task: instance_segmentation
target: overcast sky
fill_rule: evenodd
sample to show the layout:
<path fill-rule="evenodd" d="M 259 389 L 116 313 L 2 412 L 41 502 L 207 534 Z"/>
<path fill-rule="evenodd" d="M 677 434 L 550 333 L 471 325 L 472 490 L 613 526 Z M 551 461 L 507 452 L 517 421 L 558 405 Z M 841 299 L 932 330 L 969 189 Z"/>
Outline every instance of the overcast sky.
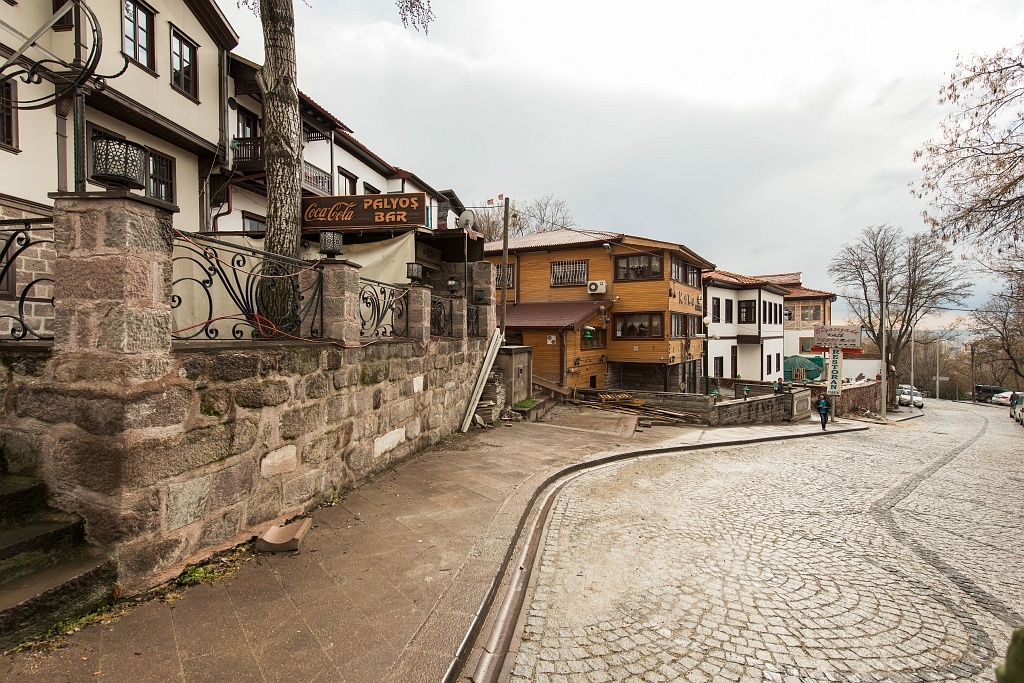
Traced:
<path fill-rule="evenodd" d="M 623 232 L 683 243 L 726 270 L 750 274 L 801 270 L 807 287 L 835 289 L 825 269 L 834 252 L 867 225 L 889 223 L 920 232 L 922 203 L 910 195 L 907 184 L 920 176 L 912 152 L 936 133 L 943 114 L 936 97 L 959 55 L 984 54 L 1018 43 L 1024 33 L 1024 3 L 1007 0 L 850 1 L 646 0 L 619 2 L 572 0 L 433 0 L 435 19 L 428 36 L 402 27 L 394 3 L 386 0 L 296 0 L 299 81 L 303 90 L 352 128 L 358 138 L 391 163 L 413 171 L 437 189 L 453 188 L 467 204 L 504 193 L 526 200 L 550 193 L 567 201 L 579 227 Z M 262 62 L 262 36 L 258 20 L 233 0 L 218 0 L 241 37 L 238 53 Z"/>

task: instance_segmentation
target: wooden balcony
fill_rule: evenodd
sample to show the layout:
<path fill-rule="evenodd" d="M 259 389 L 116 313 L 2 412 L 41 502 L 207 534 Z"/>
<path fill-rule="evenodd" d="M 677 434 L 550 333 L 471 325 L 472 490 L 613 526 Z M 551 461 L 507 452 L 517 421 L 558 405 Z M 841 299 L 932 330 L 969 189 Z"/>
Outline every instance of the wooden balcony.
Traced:
<path fill-rule="evenodd" d="M 234 140 L 237 144 L 234 155 L 237 171 L 244 173 L 262 171 L 264 167 L 262 144 L 262 137 L 252 137 L 250 138 L 235 138 Z"/>

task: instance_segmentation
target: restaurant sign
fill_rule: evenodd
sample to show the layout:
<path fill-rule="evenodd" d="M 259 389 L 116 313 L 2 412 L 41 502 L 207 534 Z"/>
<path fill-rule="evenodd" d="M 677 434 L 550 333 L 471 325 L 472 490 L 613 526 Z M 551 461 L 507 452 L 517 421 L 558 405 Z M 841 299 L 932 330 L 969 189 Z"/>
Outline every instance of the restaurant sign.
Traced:
<path fill-rule="evenodd" d="M 813 346 L 819 348 L 829 348 L 860 349 L 862 345 L 862 335 L 860 326 L 815 326 L 814 331 Z"/>
<path fill-rule="evenodd" d="M 302 202 L 302 228 L 386 227 L 409 227 L 426 226 L 427 202 L 425 193 L 403 193 L 399 194 L 380 194 L 368 195 L 303 197 Z"/>

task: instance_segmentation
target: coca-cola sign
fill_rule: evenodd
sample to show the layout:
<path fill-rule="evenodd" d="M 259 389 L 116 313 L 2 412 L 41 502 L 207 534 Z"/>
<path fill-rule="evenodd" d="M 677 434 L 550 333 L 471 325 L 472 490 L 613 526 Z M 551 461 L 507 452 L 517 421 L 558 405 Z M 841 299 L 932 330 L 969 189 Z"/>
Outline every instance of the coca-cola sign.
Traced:
<path fill-rule="evenodd" d="M 302 202 L 302 224 L 303 228 L 374 227 L 410 227 L 426 225 L 427 201 L 425 193 L 403 193 L 399 194 L 378 194 L 368 195 L 303 197 Z"/>

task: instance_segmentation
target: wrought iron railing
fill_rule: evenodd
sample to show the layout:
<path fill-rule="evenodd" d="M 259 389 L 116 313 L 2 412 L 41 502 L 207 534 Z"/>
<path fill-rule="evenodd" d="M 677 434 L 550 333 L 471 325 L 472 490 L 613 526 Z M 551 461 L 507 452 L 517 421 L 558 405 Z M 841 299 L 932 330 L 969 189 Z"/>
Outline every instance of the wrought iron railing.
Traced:
<path fill-rule="evenodd" d="M 390 337 L 407 337 L 409 330 L 409 317 L 407 293 L 409 288 L 368 279 L 360 278 L 359 313 L 361 323 L 360 336 L 369 338 Z"/>
<path fill-rule="evenodd" d="M 482 319 L 483 317 L 482 312 L 485 306 L 469 305 L 467 308 L 467 335 L 471 337 L 479 337 L 484 336 Z"/>
<path fill-rule="evenodd" d="M 0 257 L 0 339 L 7 341 L 40 340 L 52 340 L 54 318 L 54 280 L 52 276 L 56 259 L 52 223 L 47 217 L 41 219 L 0 220 L 0 237 L 3 247 Z"/>
<path fill-rule="evenodd" d="M 174 319 L 173 339 L 181 340 L 196 339 L 217 340 L 301 338 L 323 338 L 323 269 L 319 264 L 285 257 L 203 235 L 176 233 L 174 242 L 172 300 Z"/>
<path fill-rule="evenodd" d="M 314 190 L 323 192 L 326 196 L 332 194 L 332 177 L 330 173 L 308 162 L 303 161 L 303 181 L 305 185 Z"/>
<path fill-rule="evenodd" d="M 444 297 L 435 296 L 431 296 L 430 323 L 430 332 L 431 336 L 442 337 L 453 337 L 453 299 Z"/>

